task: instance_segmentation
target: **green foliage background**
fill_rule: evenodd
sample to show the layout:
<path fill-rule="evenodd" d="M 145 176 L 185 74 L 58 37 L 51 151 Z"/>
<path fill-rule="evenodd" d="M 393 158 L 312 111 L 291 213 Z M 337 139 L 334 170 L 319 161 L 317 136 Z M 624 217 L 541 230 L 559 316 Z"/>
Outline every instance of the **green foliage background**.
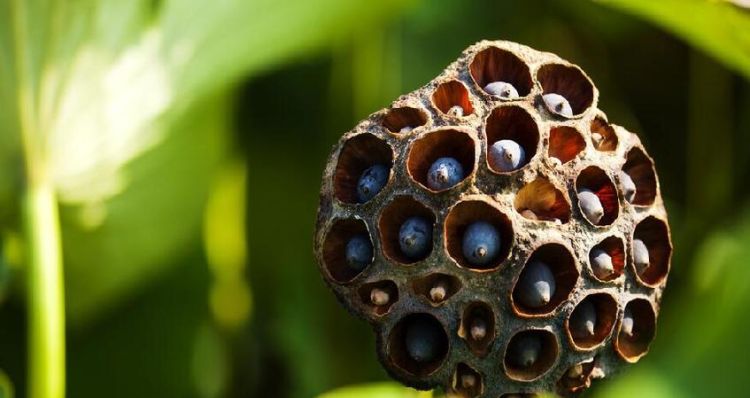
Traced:
<path fill-rule="evenodd" d="M 594 386 L 591 397 L 701 397 L 746 395 L 745 376 L 750 370 L 747 308 L 750 302 L 750 87 L 750 11 L 727 1 L 690 0 L 366 1 L 334 0 L 74 0 L 5 0 L 0 3 L 0 237 L 0 397 L 28 395 L 30 370 L 41 359 L 29 354 L 27 302 L 37 294 L 29 280 L 31 242 L 22 225 L 29 158 L 21 143 L 31 133 L 44 156 L 30 160 L 47 171 L 59 205 L 65 289 L 68 397 L 314 397 L 397 397 L 429 396 L 390 383 L 374 356 L 374 341 L 367 326 L 341 309 L 316 272 L 311 246 L 320 176 L 329 149 L 355 122 L 432 79 L 467 46 L 481 39 L 509 39 L 558 54 L 586 69 L 601 91 L 600 105 L 612 121 L 639 132 L 656 161 L 672 227 L 676 251 L 657 336 L 649 356 L 615 379 Z M 35 127 L 30 133 L 20 119 L 30 103 Z"/>

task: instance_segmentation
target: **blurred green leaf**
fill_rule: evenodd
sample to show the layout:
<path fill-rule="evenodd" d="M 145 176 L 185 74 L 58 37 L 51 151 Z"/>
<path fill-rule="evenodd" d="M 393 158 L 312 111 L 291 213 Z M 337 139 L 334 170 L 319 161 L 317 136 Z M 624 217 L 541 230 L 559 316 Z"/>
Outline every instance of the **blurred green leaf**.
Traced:
<path fill-rule="evenodd" d="M 320 395 L 317 398 L 428 398 L 433 396 L 431 392 L 420 392 L 400 385 L 395 383 L 385 382 L 381 383 L 366 384 L 340 388 Z"/>
<path fill-rule="evenodd" d="M 404 4 L 395 0 L 376 2 L 336 0 L 317 1 L 225 0 L 208 2 L 195 0 L 79 1 L 37 0 L 5 2 L 0 8 L 0 105 L 11 112 L 0 114 L 0 206 L 14 191 L 15 174 L 20 173 L 17 113 L 21 95 L 31 95 L 32 117 L 46 150 L 48 164 L 63 207 L 63 234 L 69 314 L 75 324 L 119 302 L 121 298 L 159 273 L 169 257 L 199 231 L 201 211 L 212 175 L 225 150 L 229 109 L 226 104 L 228 88 L 247 75 L 319 48 L 346 33 L 376 23 Z"/>
<path fill-rule="evenodd" d="M 14 391 L 13 386 L 10 380 L 6 374 L 0 369 L 0 398 L 14 398 Z"/>
<path fill-rule="evenodd" d="M 692 0 L 596 0 L 602 3 L 651 21 L 698 48 L 706 52 L 741 74 L 750 80 L 750 14 L 746 10 L 724 1 Z"/>

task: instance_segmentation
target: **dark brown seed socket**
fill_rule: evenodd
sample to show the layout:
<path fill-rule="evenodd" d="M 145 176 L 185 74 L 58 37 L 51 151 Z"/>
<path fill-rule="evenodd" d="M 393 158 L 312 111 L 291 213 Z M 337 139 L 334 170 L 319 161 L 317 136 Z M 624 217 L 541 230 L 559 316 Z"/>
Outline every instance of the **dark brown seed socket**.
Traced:
<path fill-rule="evenodd" d="M 564 301 L 568 299 L 579 277 L 579 273 L 576 267 L 576 262 L 569 248 L 562 244 L 558 243 L 548 243 L 540 246 L 533 252 L 526 262 L 523 269 L 515 283 L 511 297 L 512 306 L 517 315 L 528 317 L 532 317 L 547 316 L 552 312 Z M 525 306 L 521 297 L 521 291 L 522 287 L 519 281 L 523 279 L 524 272 L 526 271 L 528 266 L 535 262 L 540 262 L 548 266 L 553 275 L 555 284 L 555 290 L 548 303 L 542 306 L 534 308 Z"/>
<path fill-rule="evenodd" d="M 443 157 L 450 157 L 455 159 L 462 165 L 465 175 L 463 181 L 465 181 L 473 175 L 475 168 L 477 152 L 475 139 L 469 134 L 462 130 L 448 128 L 434 131 L 424 134 L 412 143 L 407 158 L 407 169 L 410 176 L 415 181 L 423 188 L 431 192 L 438 192 L 429 187 L 427 180 L 429 169 L 436 160 Z M 462 185 L 459 182 L 456 186 L 441 191 L 450 190 Z"/>
<path fill-rule="evenodd" d="M 433 373 L 442 366 L 450 347 L 450 341 L 443 325 L 432 315 L 425 313 L 415 313 L 406 316 L 395 325 L 388 336 L 388 344 L 387 349 L 389 361 L 397 367 L 407 373 L 407 376 L 413 376 L 424 377 Z M 435 332 L 437 337 L 434 343 L 434 357 L 428 361 L 417 361 L 410 355 L 407 346 L 407 335 L 408 329 L 419 323 L 424 327 Z"/>
<path fill-rule="evenodd" d="M 504 365 L 506 373 L 511 379 L 528 382 L 538 379 L 548 371 L 556 363 L 559 353 L 559 346 L 555 335 L 550 331 L 543 329 L 530 329 L 516 333 L 510 340 L 504 354 Z M 519 362 L 519 357 L 523 357 L 524 343 L 528 339 L 532 339 L 538 341 L 539 345 L 539 350 L 536 360 L 530 365 Z"/>
<path fill-rule="evenodd" d="M 539 69 L 537 73 L 537 77 L 542 86 L 544 94 L 558 94 L 564 97 L 569 103 L 575 116 L 582 114 L 592 105 L 594 97 L 594 89 L 592 83 L 578 67 L 560 64 L 546 64 Z"/>
<path fill-rule="evenodd" d="M 426 112 L 421 109 L 410 107 L 397 107 L 389 110 L 383 118 L 383 124 L 386 129 L 392 133 L 397 134 L 405 134 L 410 132 L 413 130 L 426 124 L 428 120 Z"/>
<path fill-rule="evenodd" d="M 469 70 L 471 77 L 480 90 L 490 83 L 500 81 L 512 84 L 517 91 L 520 97 L 526 97 L 530 92 L 533 86 L 533 82 L 531 76 L 528 66 L 517 56 L 509 51 L 494 47 L 489 47 L 475 55 L 470 63 Z"/>
<path fill-rule="evenodd" d="M 600 117 L 596 117 L 592 121 L 590 125 L 591 134 L 593 147 L 598 151 L 607 152 L 615 151 L 617 148 L 619 140 L 613 127 Z"/>
<path fill-rule="evenodd" d="M 434 306 L 442 305 L 461 289 L 461 282 L 457 277 L 450 275 L 438 273 L 433 273 L 415 280 L 412 285 L 413 289 L 417 295 L 421 296 L 429 303 Z"/>
<path fill-rule="evenodd" d="M 629 302 L 625 308 L 625 313 L 632 317 L 632 332 L 629 336 L 623 329 L 623 320 L 621 319 L 618 333 L 615 342 L 615 349 L 622 358 L 628 362 L 635 363 L 648 352 L 649 346 L 655 336 L 656 320 L 656 314 L 651 304 L 648 300 L 641 298 L 636 298 Z"/>
<path fill-rule="evenodd" d="M 633 269 L 637 276 L 639 281 L 648 286 L 655 287 L 663 283 L 668 275 L 671 260 L 672 248 L 669 229 L 667 225 L 664 221 L 653 216 L 650 216 L 639 222 L 636 227 L 633 235 L 633 239 L 638 239 L 644 242 L 648 249 L 649 259 L 649 265 L 642 273 L 638 274 L 634 264 Z M 631 259 L 633 258 L 632 245 L 631 243 Z"/>
<path fill-rule="evenodd" d="M 494 108 L 486 121 L 485 132 L 488 152 L 485 156 L 488 168 L 493 172 L 499 174 L 506 174 L 515 172 L 525 167 L 536 154 L 539 143 L 539 129 L 537 123 L 529 113 L 522 107 L 515 105 L 505 105 Z M 523 165 L 517 169 L 510 172 L 506 172 L 492 168 L 489 158 L 489 148 L 495 143 L 501 140 L 512 140 L 522 147 L 525 153 L 525 161 Z"/>
<path fill-rule="evenodd" d="M 514 206 L 517 212 L 526 218 L 531 220 L 548 221 L 563 223 L 568 223 L 571 213 L 570 204 L 566 196 L 547 179 L 540 177 L 528 184 L 518 191 L 514 202 Z"/>
<path fill-rule="evenodd" d="M 445 246 L 450 256 L 459 266 L 469 269 L 480 271 L 497 269 L 509 255 L 514 238 L 513 226 L 509 218 L 498 209 L 497 205 L 484 200 L 465 200 L 456 204 L 450 209 L 445 221 L 444 232 Z M 499 233 L 501 245 L 499 253 L 494 263 L 484 266 L 476 266 L 472 264 L 465 258 L 462 247 L 464 234 L 467 227 L 477 221 L 486 221 L 495 227 Z"/>
<path fill-rule="evenodd" d="M 410 258 L 402 253 L 399 243 L 399 235 L 402 224 L 410 217 L 418 216 L 427 219 L 433 227 L 433 238 L 435 235 L 435 224 L 436 218 L 434 212 L 426 206 L 410 196 L 397 196 L 391 202 L 386 205 L 379 218 L 378 227 L 383 254 L 390 260 L 394 262 L 406 265 L 413 264 L 429 257 L 430 252 L 421 258 Z"/>
<path fill-rule="evenodd" d="M 459 336 L 463 338 L 470 349 L 476 356 L 483 357 L 487 355 L 494 340 L 496 332 L 496 322 L 494 313 L 488 304 L 480 302 L 472 302 L 464 310 L 462 316 L 461 325 L 458 332 Z"/>
<path fill-rule="evenodd" d="M 387 314 L 391 308 L 399 299 L 399 294 L 397 285 L 393 281 L 387 280 L 363 284 L 358 290 L 361 302 L 370 314 L 377 316 L 381 316 Z"/>
<path fill-rule="evenodd" d="M 322 253 L 323 261 L 328 277 L 337 283 L 349 283 L 368 268 L 361 271 L 357 271 L 348 265 L 346 259 L 346 246 L 348 242 L 353 236 L 361 234 L 369 235 L 366 224 L 362 220 L 356 219 L 340 219 L 333 222 L 325 237 L 322 249 Z"/>
<path fill-rule="evenodd" d="M 611 334 L 617 320 L 618 312 L 618 306 L 615 298 L 606 293 L 595 293 L 584 298 L 575 308 L 566 322 L 565 327 L 569 338 L 572 344 L 577 348 L 583 350 L 591 350 L 601 345 Z M 595 312 L 595 320 L 594 324 L 593 335 L 587 334 L 587 330 L 579 330 L 582 318 L 586 316 L 583 312 L 583 305 L 591 305 Z"/>
<path fill-rule="evenodd" d="M 576 128 L 565 126 L 560 126 L 558 127 L 553 127 L 550 132 L 549 147 L 548 153 L 550 157 L 556 158 L 563 164 L 564 164 L 572 160 L 586 148 L 586 142 Z"/>
<path fill-rule="evenodd" d="M 466 364 L 460 362 L 457 366 L 452 379 L 452 393 L 461 398 L 472 398 L 481 396 L 484 391 L 484 383 L 481 374 Z"/>
<path fill-rule="evenodd" d="M 608 282 L 616 280 L 623 274 L 626 262 L 625 247 L 622 239 L 614 236 L 609 236 L 592 248 L 589 253 L 589 266 L 594 277 L 599 280 L 604 282 Z M 610 256 L 613 269 L 611 273 L 604 273 L 595 267 L 593 255 L 597 252 L 597 248 Z"/>
<path fill-rule="evenodd" d="M 374 135 L 369 133 L 363 133 L 349 138 L 344 144 L 339 156 L 333 180 L 334 190 L 335 197 L 342 202 L 347 203 L 358 203 L 356 190 L 359 179 L 364 171 L 368 168 L 376 164 L 382 164 L 391 169 L 393 164 L 393 151 L 387 143 Z"/>
<path fill-rule="evenodd" d="M 656 178 L 652 160 L 638 147 L 634 147 L 627 153 L 627 161 L 623 167 L 623 171 L 628 174 L 635 184 L 636 190 L 635 198 L 633 200 L 633 205 L 644 206 L 649 206 L 653 204 L 656 196 L 657 186 Z"/>
<path fill-rule="evenodd" d="M 604 210 L 604 214 L 596 224 L 591 223 L 596 226 L 606 226 L 612 224 L 617 219 L 620 209 L 617 191 L 611 179 L 604 170 L 596 166 L 590 166 L 581 171 L 576 180 L 575 185 L 576 192 L 580 193 L 581 191 L 586 189 L 592 191 L 599 199 Z M 586 220 L 590 223 L 592 222 L 584 215 L 579 202 L 579 212 L 581 212 L 581 218 Z"/>
<path fill-rule="evenodd" d="M 474 110 L 469 93 L 465 85 L 459 81 L 455 80 L 452 80 L 439 84 L 432 96 L 432 102 L 435 107 L 444 114 L 458 118 L 464 117 L 473 114 Z M 458 106 L 461 110 L 461 115 L 452 114 L 452 108 Z"/>

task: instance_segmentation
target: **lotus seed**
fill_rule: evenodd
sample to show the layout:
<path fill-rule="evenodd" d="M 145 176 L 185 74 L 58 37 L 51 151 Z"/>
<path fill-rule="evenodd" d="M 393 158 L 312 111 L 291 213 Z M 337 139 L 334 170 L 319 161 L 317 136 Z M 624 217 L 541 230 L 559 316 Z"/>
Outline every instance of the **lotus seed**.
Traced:
<path fill-rule="evenodd" d="M 583 367 L 581 363 L 574 365 L 566 372 L 566 377 L 570 378 L 571 379 L 576 379 L 583 375 Z"/>
<path fill-rule="evenodd" d="M 484 87 L 484 91 L 492 95 L 497 96 L 503 99 L 509 100 L 518 98 L 519 94 L 516 89 L 512 84 L 506 82 L 500 81 L 496 81 L 488 84 Z"/>
<path fill-rule="evenodd" d="M 521 211 L 521 215 L 526 218 L 532 220 L 538 220 L 536 213 L 529 209 L 528 209 Z"/>
<path fill-rule="evenodd" d="M 531 368 L 539 359 L 542 349 L 542 344 L 539 336 L 532 334 L 524 334 L 516 339 L 512 345 L 511 356 L 513 363 L 522 368 Z"/>
<path fill-rule="evenodd" d="M 621 329 L 624 334 L 629 337 L 633 337 L 634 333 L 634 320 L 632 316 L 630 308 L 626 307 L 623 318 L 622 323 Z"/>
<path fill-rule="evenodd" d="M 402 253 L 407 257 L 411 259 L 418 259 L 427 255 L 431 249 L 432 237 L 432 225 L 423 217 L 415 216 L 407 219 L 401 226 L 399 234 L 399 243 Z"/>
<path fill-rule="evenodd" d="M 598 224 L 601 220 L 604 214 L 604 209 L 598 196 L 590 190 L 586 189 L 582 189 L 578 194 L 579 205 L 585 217 L 593 224 Z"/>
<path fill-rule="evenodd" d="M 389 293 L 385 290 L 378 288 L 373 288 L 371 292 L 370 297 L 372 304 L 379 306 L 383 306 L 389 303 L 390 299 Z"/>
<path fill-rule="evenodd" d="M 478 221 L 469 225 L 463 236 L 462 246 L 463 254 L 468 262 L 472 265 L 477 266 L 483 266 L 491 264 L 498 256 L 500 249 L 500 235 L 496 228 L 488 222 L 482 221 Z"/>
<path fill-rule="evenodd" d="M 460 162 L 453 158 L 449 157 L 440 157 L 431 166 L 428 171 L 427 178 L 427 184 L 429 188 L 439 191 L 447 189 L 454 186 L 464 179 L 464 169 Z"/>
<path fill-rule="evenodd" d="M 573 112 L 569 102 L 566 98 L 558 94 L 553 93 L 543 95 L 543 99 L 546 106 L 549 111 L 558 115 L 566 117 L 573 117 Z"/>
<path fill-rule="evenodd" d="M 387 182 L 390 171 L 388 167 L 382 164 L 375 164 L 364 171 L 360 177 L 357 184 L 357 198 L 360 203 L 364 203 L 370 200 L 381 191 Z"/>
<path fill-rule="evenodd" d="M 469 389 L 473 388 L 476 384 L 476 377 L 472 374 L 465 374 L 461 376 L 462 387 L 465 389 Z"/>
<path fill-rule="evenodd" d="M 516 141 L 505 139 L 496 142 L 490 147 L 489 156 L 490 166 L 497 171 L 506 172 L 512 171 L 517 169 L 523 165 L 525 161 L 525 150 Z"/>
<path fill-rule="evenodd" d="M 620 172 L 620 180 L 623 191 L 624 196 L 626 200 L 631 204 L 635 198 L 637 189 L 635 184 L 630 175 L 624 172 Z"/>
<path fill-rule="evenodd" d="M 445 298 L 447 294 L 445 283 L 442 281 L 438 281 L 435 286 L 432 287 L 429 292 L 430 298 L 433 302 L 437 303 L 442 302 Z"/>
<path fill-rule="evenodd" d="M 595 328 L 597 321 L 597 315 L 595 305 L 589 300 L 583 300 L 571 315 L 570 324 L 571 331 L 575 337 L 583 338 L 595 336 Z"/>
<path fill-rule="evenodd" d="M 634 261 L 636 269 L 639 274 L 643 273 L 649 266 L 650 262 L 649 256 L 649 252 L 647 247 L 643 241 L 639 239 L 633 239 L 633 253 Z"/>
<path fill-rule="evenodd" d="M 539 308 L 549 303 L 556 290 L 556 284 L 554 276 L 549 267 L 541 261 L 535 261 L 530 263 L 522 273 L 516 288 L 519 300 L 524 306 L 532 308 Z"/>
<path fill-rule="evenodd" d="M 361 271 L 372 262 L 373 256 L 373 249 L 372 244 L 369 238 L 366 234 L 359 234 L 354 236 L 347 242 L 345 252 L 345 257 L 347 265 L 353 270 L 358 272 Z"/>
<path fill-rule="evenodd" d="M 441 338 L 440 331 L 432 324 L 422 320 L 415 320 L 407 325 L 405 336 L 405 344 L 408 355 L 417 362 L 422 363 L 429 362 L 437 358 L 440 347 L 439 347 Z"/>
<path fill-rule="evenodd" d="M 605 278 L 611 276 L 615 272 L 614 267 L 611 256 L 604 250 L 599 248 L 592 249 L 590 260 L 594 271 L 597 276 L 601 278 Z"/>
<path fill-rule="evenodd" d="M 464 109 L 459 105 L 454 105 L 448 110 L 448 114 L 455 117 L 463 117 L 464 115 Z"/>
<path fill-rule="evenodd" d="M 483 340 L 487 333 L 487 327 L 486 322 L 482 318 L 478 317 L 474 317 L 471 323 L 470 332 L 471 338 L 476 341 Z"/>

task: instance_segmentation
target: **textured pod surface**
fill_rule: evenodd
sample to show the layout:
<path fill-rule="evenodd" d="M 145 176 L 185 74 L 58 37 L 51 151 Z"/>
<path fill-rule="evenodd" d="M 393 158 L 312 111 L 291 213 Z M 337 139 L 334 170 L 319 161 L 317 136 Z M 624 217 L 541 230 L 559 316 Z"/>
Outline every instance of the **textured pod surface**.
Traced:
<path fill-rule="evenodd" d="M 383 366 L 396 379 L 416 388 L 442 387 L 464 397 L 509 395 L 553 391 L 568 397 L 587 389 L 593 379 L 604 378 L 645 355 L 655 335 L 659 304 L 670 267 L 672 247 L 668 223 L 653 162 L 637 135 L 610 122 L 599 108 L 596 86 L 579 67 L 550 54 L 506 41 L 484 41 L 471 46 L 437 78 L 359 123 L 335 146 L 324 172 L 314 247 L 323 277 L 345 307 L 371 324 L 377 336 L 377 349 Z M 546 305 L 531 307 L 518 300 L 532 284 L 518 283 L 527 265 L 537 262 L 547 264 L 556 287 Z M 463 247 L 468 227 L 480 221 L 497 230 L 501 246 L 490 262 L 467 260 Z M 414 216 L 432 221 L 432 240 L 429 252 L 415 259 L 404 255 L 397 245 L 402 224 Z M 391 172 L 383 189 L 363 204 L 355 200 L 357 183 L 363 171 L 376 164 L 388 166 Z M 453 186 L 438 190 L 428 184 L 429 167 L 438 159 L 447 157 L 459 162 L 465 176 Z M 517 168 L 509 171 L 493 168 L 488 156 L 489 147 L 501 140 L 512 140 L 526 155 Z M 362 269 L 345 266 L 347 240 L 368 233 L 373 246 L 373 261 Z M 603 210 L 600 219 L 587 218 L 578 193 L 586 191 L 595 195 Z M 551 108 L 543 96 L 554 93 L 567 101 L 564 112 Z M 492 90 L 494 81 L 514 86 L 514 95 L 500 96 Z"/>

